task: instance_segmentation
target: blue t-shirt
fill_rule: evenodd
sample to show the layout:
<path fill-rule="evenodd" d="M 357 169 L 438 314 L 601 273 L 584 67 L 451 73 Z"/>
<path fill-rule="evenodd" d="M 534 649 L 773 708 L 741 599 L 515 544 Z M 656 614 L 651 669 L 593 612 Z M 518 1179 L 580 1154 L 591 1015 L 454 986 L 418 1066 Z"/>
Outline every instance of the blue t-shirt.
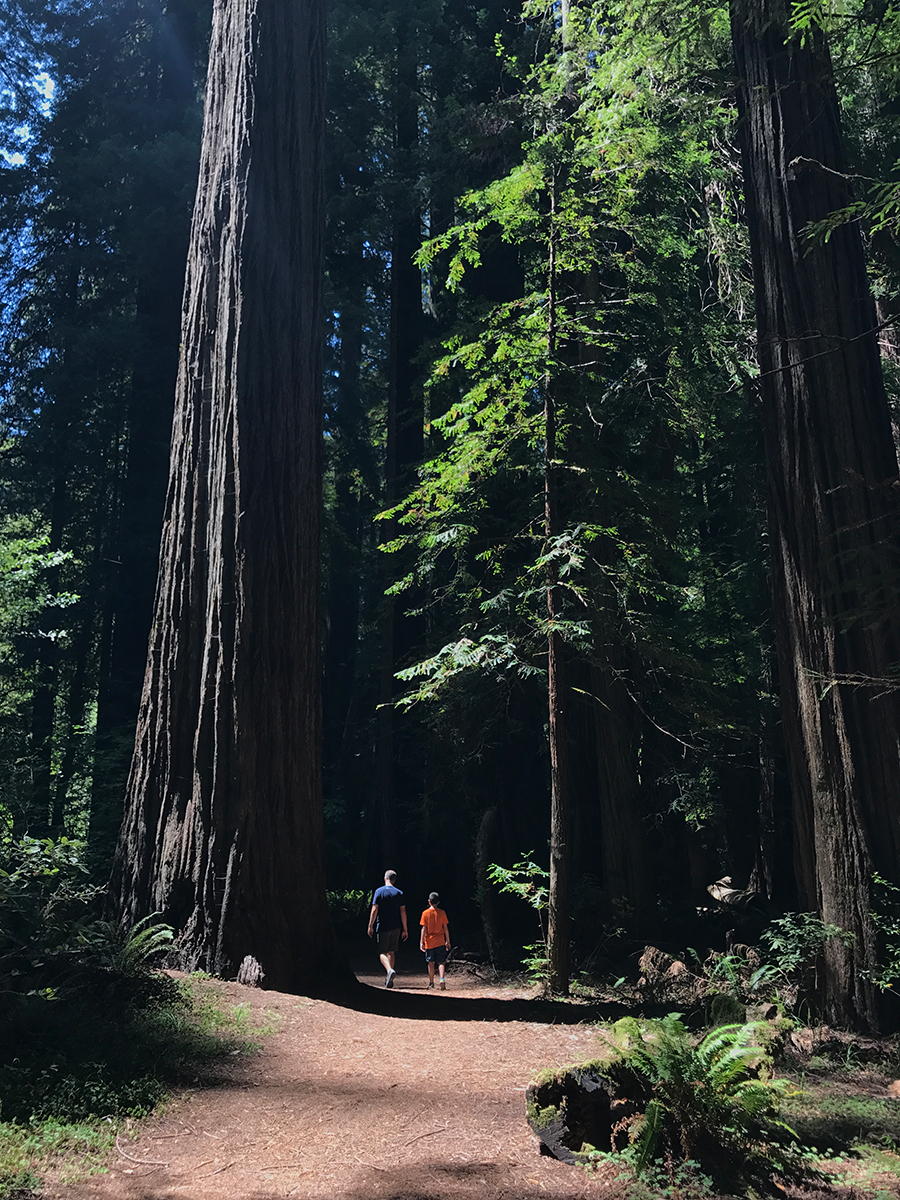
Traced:
<path fill-rule="evenodd" d="M 403 903 L 403 892 L 390 885 L 384 885 L 374 892 L 372 904 L 378 906 L 376 922 L 376 933 L 402 927 L 400 909 Z"/>

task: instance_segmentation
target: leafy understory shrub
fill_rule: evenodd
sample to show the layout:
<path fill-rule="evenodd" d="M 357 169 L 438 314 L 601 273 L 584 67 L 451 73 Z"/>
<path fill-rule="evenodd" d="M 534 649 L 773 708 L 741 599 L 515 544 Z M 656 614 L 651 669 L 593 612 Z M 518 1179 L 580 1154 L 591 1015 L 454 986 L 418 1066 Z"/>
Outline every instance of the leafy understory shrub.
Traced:
<path fill-rule="evenodd" d="M 103 1003 L 138 1004 L 173 998 L 171 981 L 148 968 L 170 949 L 174 936 L 171 927 L 159 921 L 160 913 L 152 913 L 127 930 L 100 918 L 98 908 L 104 891 L 90 882 L 83 843 L 66 837 L 38 839 L 26 837 L 0 845 L 0 986 L 4 998 L 40 994 L 51 1000 L 91 992 Z"/>
<path fill-rule="evenodd" d="M 343 890 L 330 890 L 326 892 L 326 898 L 333 920 L 337 923 L 346 923 L 361 917 L 368 912 L 370 893 L 359 889 L 345 889 Z"/>
<path fill-rule="evenodd" d="M 872 976 L 872 982 L 882 991 L 891 991 L 900 979 L 900 889 L 877 873 L 872 875 L 874 903 L 870 916 L 873 924 L 880 934 L 881 946 L 879 966 Z"/>
<path fill-rule="evenodd" d="M 785 1176 L 803 1174 L 800 1144 L 795 1133 L 780 1117 L 780 1106 L 791 1085 L 785 1080 L 773 1078 L 770 1054 L 760 1042 L 765 1032 L 761 1023 L 721 1026 L 696 1041 L 677 1013 L 654 1022 L 625 1017 L 613 1026 L 614 1059 L 603 1070 L 615 1088 L 617 1100 L 624 1114 L 612 1129 L 612 1147 L 640 1177 L 651 1164 L 697 1164 L 697 1170 L 730 1185 L 737 1179 L 766 1187 L 774 1172 Z"/>
<path fill-rule="evenodd" d="M 826 923 L 813 912 L 785 914 L 772 920 L 762 932 L 759 945 L 739 947 L 727 954 L 711 952 L 704 961 L 694 949 L 688 949 L 686 957 L 694 961 L 694 968 L 704 980 L 708 995 L 729 994 L 743 1003 L 777 1002 L 782 1009 L 798 1014 L 816 995 L 816 967 L 826 945 L 833 938 L 849 944 L 854 936 L 840 927 Z"/>
<path fill-rule="evenodd" d="M 760 937 L 766 949 L 766 956 L 772 969 L 788 979 L 797 979 L 802 972 L 813 965 L 829 940 L 837 938 L 846 943 L 852 942 L 854 936 L 838 926 L 826 923 L 814 913 L 804 912 L 800 913 L 788 913 L 771 921 Z"/>
<path fill-rule="evenodd" d="M 547 946 L 547 915 L 549 907 L 549 871 L 534 862 L 530 856 L 532 852 L 526 852 L 520 861 L 514 864 L 512 868 L 505 868 L 497 864 L 490 864 L 487 870 L 488 879 L 499 888 L 501 893 L 512 894 L 525 901 L 538 915 L 540 937 L 537 942 L 524 947 L 525 953 L 522 963 L 533 982 L 545 983 L 549 977 L 549 962 Z"/>
<path fill-rule="evenodd" d="M 622 1156 L 605 1156 L 617 1158 L 620 1169 L 615 1181 L 624 1187 L 624 1196 L 629 1200 L 718 1200 L 719 1195 L 710 1177 L 704 1173 L 696 1162 L 669 1159 L 665 1161 L 651 1163 L 638 1174 L 634 1170 L 633 1165 Z"/>

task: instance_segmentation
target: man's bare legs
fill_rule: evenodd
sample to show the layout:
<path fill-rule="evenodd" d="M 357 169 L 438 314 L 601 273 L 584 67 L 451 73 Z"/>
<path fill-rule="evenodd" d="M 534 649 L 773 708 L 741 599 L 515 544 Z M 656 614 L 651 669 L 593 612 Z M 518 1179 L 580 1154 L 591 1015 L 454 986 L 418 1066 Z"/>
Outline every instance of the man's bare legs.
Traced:
<path fill-rule="evenodd" d="M 386 953 L 380 953 L 379 959 L 385 970 L 386 974 L 390 974 L 394 969 L 395 961 L 395 952 L 388 952 Z"/>

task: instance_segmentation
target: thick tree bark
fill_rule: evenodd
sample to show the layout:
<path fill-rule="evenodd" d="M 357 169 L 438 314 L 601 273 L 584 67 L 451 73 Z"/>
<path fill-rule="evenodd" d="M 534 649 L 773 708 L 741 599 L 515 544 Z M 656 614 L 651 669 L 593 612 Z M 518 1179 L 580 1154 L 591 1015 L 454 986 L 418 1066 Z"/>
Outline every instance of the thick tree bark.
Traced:
<path fill-rule="evenodd" d="M 732 30 L 738 78 L 746 194 L 755 279 L 762 399 L 768 469 L 774 612 L 788 753 L 794 801 L 797 866 L 802 893 L 823 919 L 854 934 L 852 945 L 832 939 L 825 952 L 823 1015 L 831 1023 L 872 1027 L 876 1022 L 873 990 L 865 975 L 874 965 L 874 940 L 869 914 L 872 867 L 896 879 L 900 849 L 897 801 L 900 788 L 897 693 L 849 684 L 848 679 L 884 678 L 898 659 L 892 577 L 896 576 L 896 462 L 875 334 L 876 321 L 856 226 L 844 225 L 825 244 L 809 240 L 803 230 L 848 201 L 838 108 L 826 45 L 818 32 L 802 43 L 789 34 L 789 0 L 731 0 Z"/>
<path fill-rule="evenodd" d="M 182 964 L 232 974 L 247 954 L 259 961 L 270 986 L 293 990 L 336 968 L 334 941 L 325 900 L 322 846 L 318 624 L 320 449 L 320 324 L 322 245 L 322 121 L 324 24 L 321 0 L 217 0 L 214 11 L 200 175 L 190 244 L 170 472 L 155 614 L 124 822 L 111 884 L 115 901 L 126 923 L 158 909 L 177 929 Z"/>

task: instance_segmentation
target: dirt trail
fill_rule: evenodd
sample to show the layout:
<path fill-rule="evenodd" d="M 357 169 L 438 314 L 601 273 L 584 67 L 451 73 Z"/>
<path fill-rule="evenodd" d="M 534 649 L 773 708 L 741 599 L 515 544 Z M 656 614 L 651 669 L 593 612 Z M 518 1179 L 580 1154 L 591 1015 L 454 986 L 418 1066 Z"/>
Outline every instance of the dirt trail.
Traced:
<path fill-rule="evenodd" d="M 263 1039 L 262 1053 L 237 1064 L 229 1083 L 180 1095 L 162 1113 L 141 1124 L 139 1141 L 119 1139 L 119 1147 L 131 1158 L 119 1157 L 107 1173 L 72 1186 L 49 1186 L 47 1196 L 79 1200 L 270 1200 L 285 1197 L 313 1200 L 429 1200 L 433 1197 L 524 1200 L 540 1197 L 591 1198 L 609 1194 L 609 1184 L 542 1156 L 524 1118 L 524 1089 L 534 1069 L 589 1058 L 596 1054 L 597 1034 L 586 1024 L 556 1024 L 554 1011 L 539 1006 L 539 1020 L 517 1020 L 532 1010 L 524 995 L 459 973 L 448 975 L 447 993 L 426 992 L 424 974 L 401 973 L 395 991 L 384 991 L 381 972 L 359 976 L 368 986 L 354 1007 L 222 984 L 222 1003 L 250 1002 L 254 1010 L 277 1014 L 278 1032 Z"/>

